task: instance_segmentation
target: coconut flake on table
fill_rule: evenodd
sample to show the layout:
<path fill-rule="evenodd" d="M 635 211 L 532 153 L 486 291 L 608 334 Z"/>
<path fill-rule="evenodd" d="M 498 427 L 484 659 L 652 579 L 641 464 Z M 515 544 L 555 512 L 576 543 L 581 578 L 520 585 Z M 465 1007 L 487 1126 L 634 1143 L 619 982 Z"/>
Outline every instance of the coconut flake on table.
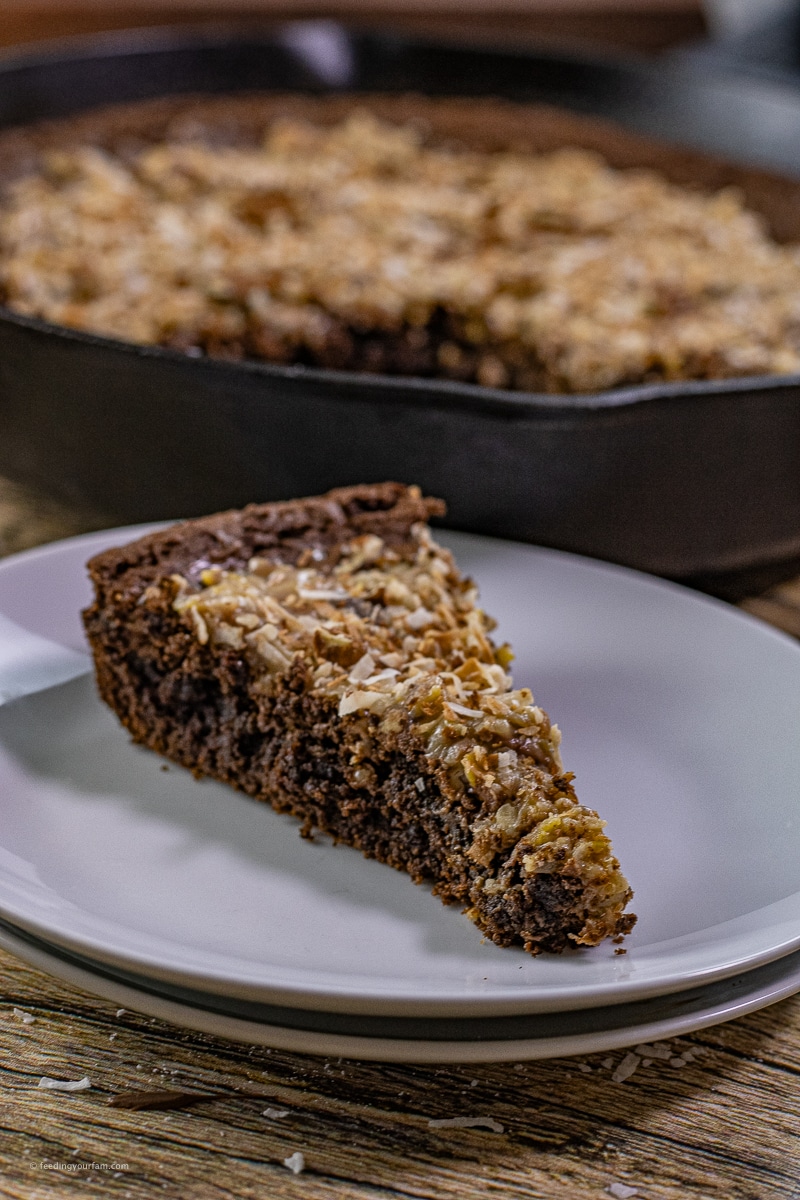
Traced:
<path fill-rule="evenodd" d="M 501 1123 L 490 1117 L 452 1117 L 454 1118 L 428 1119 L 428 1125 L 432 1128 L 484 1128 L 496 1133 L 504 1133 L 504 1127 Z"/>
<path fill-rule="evenodd" d="M 669 1047 L 662 1043 L 655 1043 L 653 1044 L 641 1044 L 634 1047 L 634 1052 L 644 1058 L 644 1057 L 666 1061 L 673 1057 L 673 1052 Z"/>
<path fill-rule="evenodd" d="M 39 1079 L 38 1088 L 43 1089 L 72 1092 L 85 1090 L 91 1087 L 91 1083 L 87 1075 L 76 1081 L 60 1080 L 45 1076 Z"/>
<path fill-rule="evenodd" d="M 14 1017 L 21 1020 L 25 1024 L 29 1024 L 34 1023 L 36 1019 L 34 1015 L 27 1011 L 14 1006 L 12 1011 Z"/>
<path fill-rule="evenodd" d="M 614 1082 L 622 1082 L 629 1078 L 635 1072 L 639 1065 L 640 1059 L 639 1055 L 629 1051 L 624 1057 L 611 1077 Z"/>
<path fill-rule="evenodd" d="M 267 1107 L 262 1114 L 272 1119 L 282 1119 L 288 1116 L 290 1110 L 279 1109 L 271 1107 Z"/>
<path fill-rule="evenodd" d="M 639 1195 L 638 1188 L 618 1182 L 612 1182 L 605 1190 L 617 1200 L 628 1200 Z"/>
<path fill-rule="evenodd" d="M 302 1152 L 297 1151 L 283 1160 L 284 1165 L 296 1175 L 302 1172 L 305 1168 L 305 1159 Z"/>

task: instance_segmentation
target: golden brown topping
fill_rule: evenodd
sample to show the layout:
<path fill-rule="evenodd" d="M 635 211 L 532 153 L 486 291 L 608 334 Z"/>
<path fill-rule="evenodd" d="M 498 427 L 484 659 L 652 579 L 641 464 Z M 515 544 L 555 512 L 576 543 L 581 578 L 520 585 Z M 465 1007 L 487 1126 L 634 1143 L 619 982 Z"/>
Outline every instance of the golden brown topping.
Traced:
<path fill-rule="evenodd" d="M 488 634 L 493 623 L 477 606 L 474 586 L 459 574 L 449 553 L 433 542 L 424 524 L 411 531 L 417 548 L 413 559 L 403 559 L 374 534 L 356 538 L 343 547 L 336 563 L 299 567 L 254 558 L 245 572 L 202 571 L 198 591 L 180 577 L 171 583 L 176 593 L 174 607 L 191 625 L 200 643 L 227 646 L 246 652 L 256 678 L 266 687 L 270 675 L 284 670 L 296 658 L 312 673 L 314 690 L 337 699 L 340 716 L 366 709 L 381 716 L 401 704 L 430 746 L 471 729 L 488 743 L 538 735 L 544 727 L 556 745 L 547 720 L 526 689 L 514 691 Z M 506 647 L 498 655 L 508 662 Z"/>
<path fill-rule="evenodd" d="M 774 244 L 734 191 L 708 195 L 674 186 L 651 171 L 614 171 L 593 153 L 570 148 L 540 156 L 430 146 L 414 126 L 397 127 L 358 111 L 330 129 L 286 119 L 272 122 L 260 147 L 236 148 L 168 141 L 123 159 L 88 145 L 49 155 L 38 173 L 11 184 L 0 209 L 0 295 L 16 311 L 126 339 L 287 360 L 348 352 L 341 330 L 403 335 L 410 352 L 428 345 L 425 328 L 446 313 L 450 324 L 428 367 L 490 386 L 586 391 L 649 378 L 686 378 L 800 371 L 800 249 Z"/>
<path fill-rule="evenodd" d="M 182 580 L 172 582 L 175 608 L 201 644 L 244 655 L 250 666 L 253 690 L 269 692 L 278 677 L 299 664 L 313 693 L 329 698 L 340 718 L 359 720 L 364 754 L 354 753 L 347 778 L 353 787 L 375 787 L 377 778 L 369 761 L 371 738 L 377 734 L 407 734 L 424 755 L 434 776 L 443 771 L 451 788 L 475 800 L 470 859 L 485 872 L 481 887 L 501 890 L 508 873 L 534 874 L 554 870 L 580 878 L 596 913 L 618 914 L 630 894 L 597 815 L 577 802 L 559 756 L 560 734 L 526 688 L 514 689 L 505 668 L 511 656 L 507 646 L 496 649 L 488 634 L 492 623 L 477 605 L 475 588 L 457 570 L 450 554 L 432 540 L 426 526 L 418 525 L 413 532 L 417 552 L 403 559 L 374 536 L 356 538 L 323 566 L 292 567 L 262 559 L 252 559 L 246 572 L 201 573 L 199 590 Z M 580 937 L 596 941 L 608 931 L 601 920 L 594 934 L 586 928 Z M 415 783 L 422 796 L 427 788 L 422 776 Z"/>

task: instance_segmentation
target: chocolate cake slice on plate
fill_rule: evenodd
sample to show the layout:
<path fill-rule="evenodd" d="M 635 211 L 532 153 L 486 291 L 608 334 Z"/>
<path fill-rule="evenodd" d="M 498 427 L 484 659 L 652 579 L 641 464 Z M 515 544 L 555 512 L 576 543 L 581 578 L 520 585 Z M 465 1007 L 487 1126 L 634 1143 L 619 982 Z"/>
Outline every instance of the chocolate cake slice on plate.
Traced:
<path fill-rule="evenodd" d="M 412 487 L 387 483 L 339 489 L 317 498 L 259 505 L 182 523 L 98 555 L 88 563 L 96 598 L 84 614 L 101 694 L 136 740 L 198 774 L 216 778 L 301 819 L 306 835 L 318 829 L 420 880 L 429 880 L 443 901 L 462 904 L 483 933 L 501 946 L 521 942 L 529 952 L 560 951 L 571 944 L 592 945 L 630 931 L 636 917 L 623 911 L 632 894 L 596 813 L 580 804 L 559 756 L 559 731 L 525 688 L 514 689 L 508 671 L 511 649 L 491 642 L 492 621 L 478 606 L 475 588 L 432 537 L 426 520 L 444 507 Z"/>

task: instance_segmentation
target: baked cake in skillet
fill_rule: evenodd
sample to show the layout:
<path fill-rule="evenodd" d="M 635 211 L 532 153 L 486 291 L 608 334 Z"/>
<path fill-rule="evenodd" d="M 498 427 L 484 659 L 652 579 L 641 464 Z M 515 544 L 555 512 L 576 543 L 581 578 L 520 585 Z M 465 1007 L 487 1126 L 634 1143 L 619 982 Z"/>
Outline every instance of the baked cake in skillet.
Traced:
<path fill-rule="evenodd" d="M 768 198 L 787 226 L 797 225 L 797 189 L 676 150 L 572 114 L 487 100 L 438 100 L 422 97 L 264 96 L 160 100 L 0 135 L 0 302 L 20 314 L 133 342 L 163 345 L 201 355 L 413 376 L 432 376 L 524 391 L 585 392 L 650 380 L 715 378 L 800 371 L 800 254 L 797 245 L 780 245 L 748 201 Z"/>
<path fill-rule="evenodd" d="M 595 943 L 629 932 L 636 918 L 623 912 L 632 895 L 597 814 L 580 804 L 560 758 L 560 733 L 526 688 L 514 689 L 508 670 L 512 652 L 490 640 L 493 623 L 478 606 L 475 588 L 432 537 L 426 520 L 444 507 L 412 487 L 387 483 L 334 490 L 321 497 L 260 505 L 186 522 L 98 555 L 88 563 L 96 598 L 84 614 L 101 694 L 136 740 L 201 776 L 216 778 L 299 818 L 307 836 L 318 829 L 432 886 L 444 902 L 461 904 L 485 935 L 501 946 L 519 943 L 532 953 Z"/>

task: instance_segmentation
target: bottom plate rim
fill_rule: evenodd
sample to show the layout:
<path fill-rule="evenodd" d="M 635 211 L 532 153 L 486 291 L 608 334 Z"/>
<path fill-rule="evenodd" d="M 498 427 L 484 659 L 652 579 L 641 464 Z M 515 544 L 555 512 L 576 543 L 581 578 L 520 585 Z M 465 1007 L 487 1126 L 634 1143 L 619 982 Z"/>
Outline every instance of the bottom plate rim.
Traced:
<path fill-rule="evenodd" d="M 549 1059 L 616 1050 L 686 1034 L 747 1015 L 778 1002 L 800 991 L 800 953 L 724 982 L 735 993 L 728 1003 L 718 1003 L 674 1016 L 614 1028 L 553 1036 L 487 1040 L 377 1037 L 327 1032 L 244 1019 L 197 1004 L 185 1003 L 108 976 L 86 964 L 73 963 L 45 943 L 18 936 L 6 926 L 0 929 L 0 947 L 45 973 L 93 995 L 176 1026 L 235 1041 L 296 1053 L 371 1061 L 417 1064 L 472 1063 Z M 697 991 L 714 993 L 721 984 Z M 734 996 L 738 985 L 744 994 Z M 658 1007 L 658 1001 L 643 1002 Z"/>

